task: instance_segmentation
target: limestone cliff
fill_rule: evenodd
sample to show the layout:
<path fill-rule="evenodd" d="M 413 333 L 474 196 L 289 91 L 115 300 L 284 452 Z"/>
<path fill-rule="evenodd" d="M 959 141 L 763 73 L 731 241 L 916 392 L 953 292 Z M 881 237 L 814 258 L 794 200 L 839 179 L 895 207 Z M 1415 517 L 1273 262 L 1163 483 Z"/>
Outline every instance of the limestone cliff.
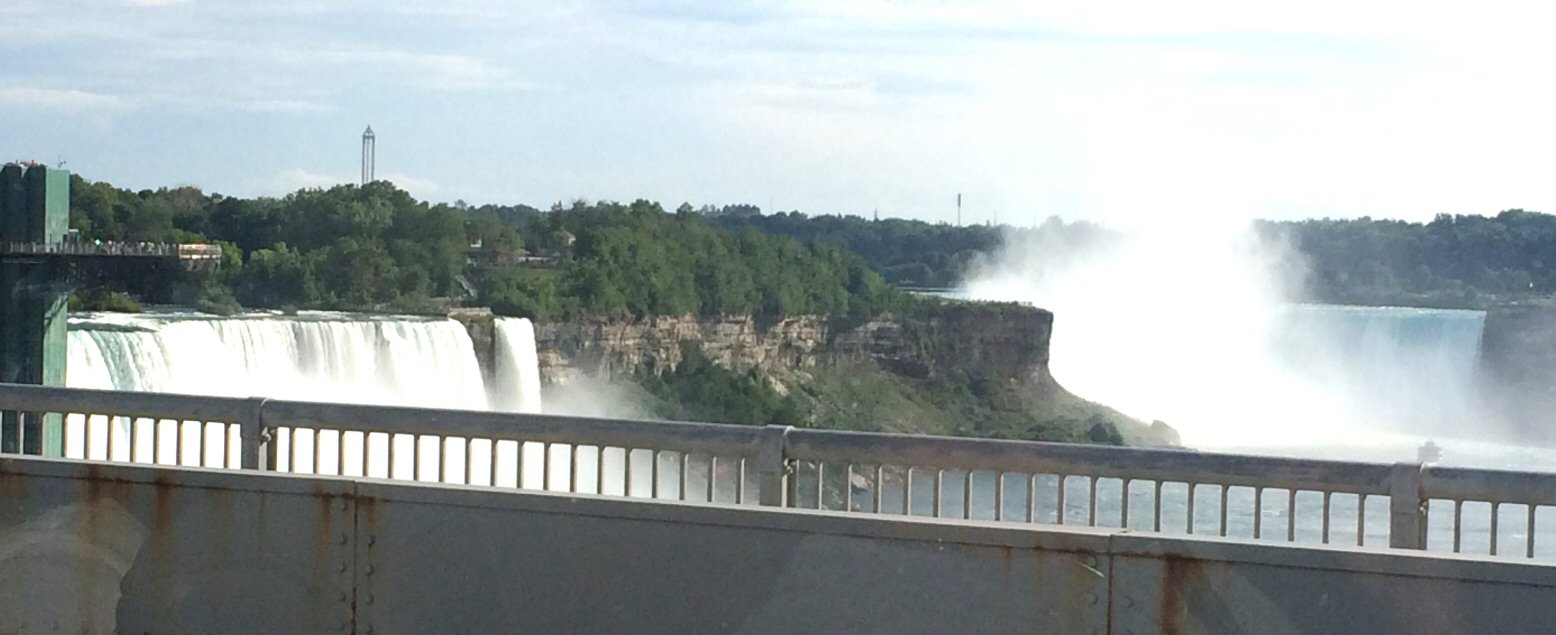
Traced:
<path fill-rule="evenodd" d="M 656 373 L 672 369 L 681 361 L 681 341 L 696 341 L 710 358 L 735 369 L 757 369 L 780 384 L 817 366 L 835 366 L 868 362 L 905 376 L 923 378 L 950 371 L 973 369 L 998 377 L 1022 382 L 1047 383 L 1048 344 L 1053 315 L 1040 309 L 1010 305 L 949 303 L 929 306 L 904 316 L 883 318 L 858 324 L 843 324 L 814 316 L 791 317 L 763 327 L 746 315 L 701 320 L 691 316 L 655 318 L 637 321 L 597 319 L 536 325 L 537 350 L 545 383 L 563 383 L 576 374 L 609 379 L 645 370 Z"/>

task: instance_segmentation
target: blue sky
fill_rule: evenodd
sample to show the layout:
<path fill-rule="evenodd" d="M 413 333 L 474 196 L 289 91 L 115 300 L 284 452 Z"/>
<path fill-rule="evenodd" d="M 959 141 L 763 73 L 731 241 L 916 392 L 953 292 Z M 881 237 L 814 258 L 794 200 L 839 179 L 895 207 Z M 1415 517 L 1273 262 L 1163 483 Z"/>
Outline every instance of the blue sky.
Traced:
<path fill-rule="evenodd" d="M 1211 218 L 1346 216 L 1428 218 L 1437 213 L 1488 213 L 1511 207 L 1556 211 L 1555 43 L 1544 31 L 1553 17 L 1534 3 L 1363 3 L 1320 0 L 1275 7 L 1249 2 L 771 1 L 248 0 L 0 0 L 0 158 L 58 161 L 84 176 L 134 188 L 187 184 L 230 194 L 269 195 L 356 179 L 360 132 L 370 123 L 378 134 L 378 173 L 425 199 L 545 204 L 573 198 L 755 204 L 768 208 L 951 220 L 956 192 L 964 193 L 966 219 L 1025 223 L 1055 215 L 1124 224 L 1188 216 Z"/>

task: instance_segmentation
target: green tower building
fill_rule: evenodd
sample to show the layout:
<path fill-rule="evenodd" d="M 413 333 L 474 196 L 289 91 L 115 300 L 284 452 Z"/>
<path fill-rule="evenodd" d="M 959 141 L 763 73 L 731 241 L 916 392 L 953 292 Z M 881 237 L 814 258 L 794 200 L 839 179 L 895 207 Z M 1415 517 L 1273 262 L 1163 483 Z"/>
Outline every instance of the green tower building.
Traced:
<path fill-rule="evenodd" d="M 62 260 L 45 256 L 51 245 L 60 245 L 68 234 L 70 173 L 45 167 L 10 164 L 0 167 L 0 293 L 5 294 L 0 303 L 0 382 L 64 386 L 66 377 L 67 341 L 66 325 L 68 289 Z M 61 416 L 6 412 L 0 415 L 0 451 L 59 456 Z"/>

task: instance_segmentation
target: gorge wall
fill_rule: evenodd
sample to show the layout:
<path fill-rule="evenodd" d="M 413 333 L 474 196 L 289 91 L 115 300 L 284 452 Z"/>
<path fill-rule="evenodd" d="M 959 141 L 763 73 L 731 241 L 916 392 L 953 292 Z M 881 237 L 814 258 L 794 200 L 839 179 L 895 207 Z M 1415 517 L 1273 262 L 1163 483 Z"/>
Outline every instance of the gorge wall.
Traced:
<path fill-rule="evenodd" d="M 608 379 L 642 371 L 661 372 L 673 369 L 681 362 L 680 342 L 690 340 L 700 345 L 708 357 L 737 370 L 757 369 L 780 384 L 812 367 L 872 363 L 899 374 L 920 378 L 957 370 L 972 370 L 1005 379 L 1043 385 L 1050 383 L 1047 367 L 1052 314 L 1044 310 L 1013 305 L 957 303 L 927 304 L 907 315 L 847 325 L 814 316 L 791 317 L 766 326 L 745 315 L 702 320 L 691 316 L 628 320 L 589 319 L 577 322 L 536 324 L 536 341 L 542 377 L 548 384 L 564 383 L 577 374 Z"/>

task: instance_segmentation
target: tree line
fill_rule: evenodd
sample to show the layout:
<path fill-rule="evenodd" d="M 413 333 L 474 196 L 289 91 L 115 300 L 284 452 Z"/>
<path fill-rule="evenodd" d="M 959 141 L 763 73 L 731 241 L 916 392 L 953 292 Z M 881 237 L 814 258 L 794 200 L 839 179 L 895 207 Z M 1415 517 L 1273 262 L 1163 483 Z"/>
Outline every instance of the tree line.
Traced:
<path fill-rule="evenodd" d="M 864 318 L 901 309 L 909 299 L 859 258 L 828 242 L 804 245 L 790 238 L 751 230 L 731 232 L 708 223 L 701 214 L 669 212 L 649 201 L 558 204 L 546 212 L 531 207 L 428 204 L 386 182 L 301 190 L 279 198 L 236 198 L 185 187 L 135 192 L 73 178 L 71 224 L 84 240 L 148 242 L 216 242 L 225 248 L 220 270 L 180 273 L 170 285 L 162 272 L 111 276 L 80 295 L 99 298 L 101 288 L 128 289 L 151 295 L 153 300 L 195 304 L 209 310 L 230 311 L 242 307 L 427 312 L 458 303 L 491 306 L 500 314 L 551 320 L 584 316 L 643 317 L 662 315 L 751 315 L 771 319 L 802 313 Z"/>

